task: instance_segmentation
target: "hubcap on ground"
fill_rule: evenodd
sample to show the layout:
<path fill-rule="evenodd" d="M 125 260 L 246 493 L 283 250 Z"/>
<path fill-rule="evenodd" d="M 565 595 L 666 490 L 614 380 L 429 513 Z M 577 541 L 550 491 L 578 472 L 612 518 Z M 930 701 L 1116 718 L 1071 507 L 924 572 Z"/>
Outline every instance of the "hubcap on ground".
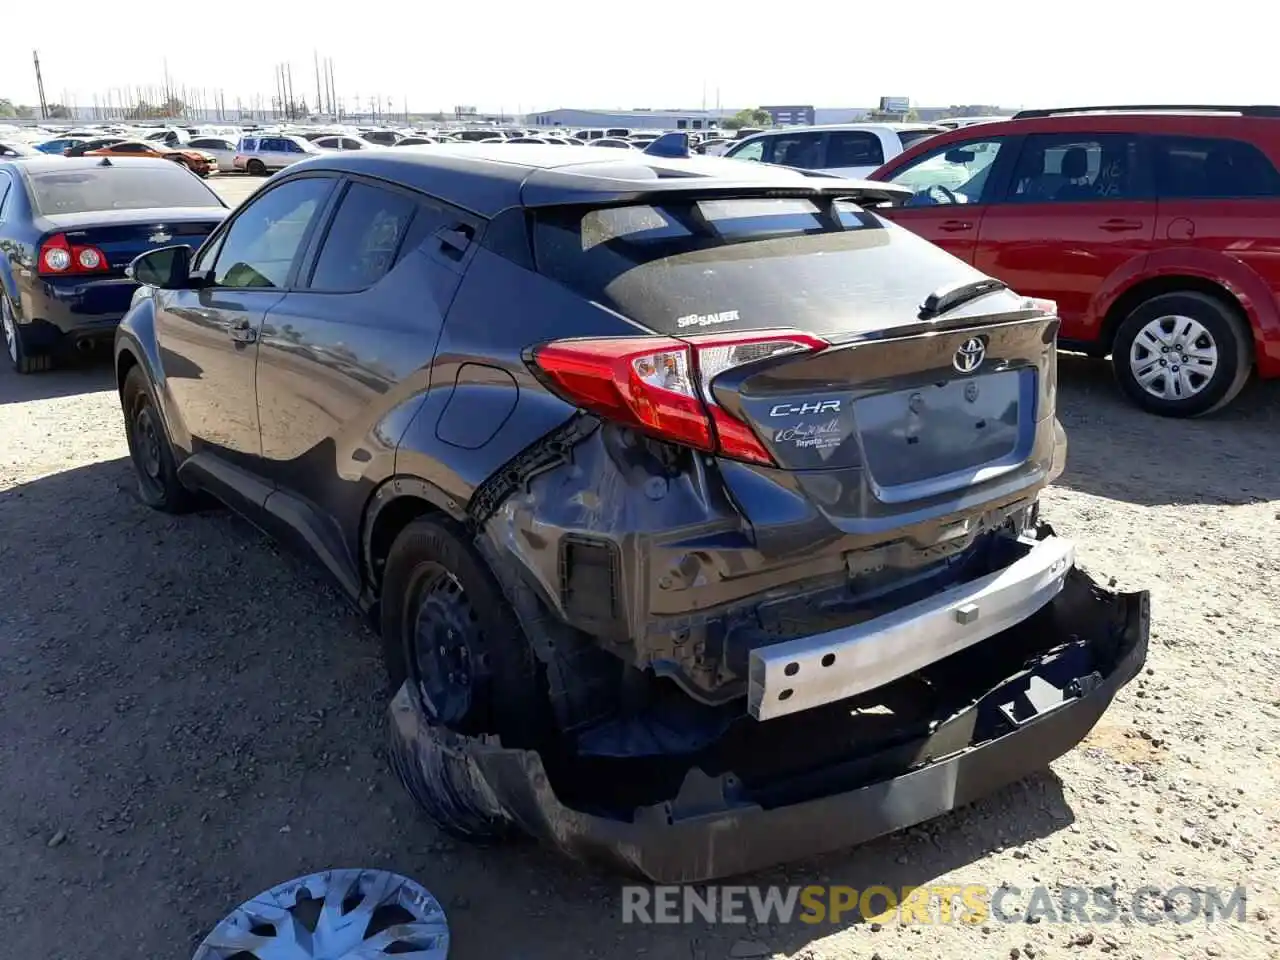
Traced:
<path fill-rule="evenodd" d="M 444 912 L 437 900 L 418 883 L 396 874 L 378 870 L 343 869 L 314 874 L 281 884 L 247 901 L 222 920 L 198 947 L 192 960 L 219 960 L 230 957 L 260 960 L 364 960 L 401 955 L 425 960 L 446 960 L 450 936 Z"/>
<path fill-rule="evenodd" d="M 17 334 L 7 302 L 0 298 L 0 326 L 3 330 L 7 353 L 11 360 L 16 363 L 17 359 Z"/>
<path fill-rule="evenodd" d="M 412 645 L 414 678 L 424 706 L 434 719 L 448 726 L 461 725 L 472 711 L 477 679 L 483 667 L 473 649 L 479 629 L 474 612 L 464 590 L 455 576 L 437 564 L 427 564 L 420 581 L 417 609 L 412 626 L 413 632 Z"/>
<path fill-rule="evenodd" d="M 1198 394 L 1210 383 L 1219 365 L 1218 347 L 1212 335 L 1200 322 L 1188 317 L 1176 315 L 1157 318 L 1144 325 L 1132 343 L 1129 353 L 1130 369 L 1139 385 L 1152 396 L 1167 400 L 1182 400 Z"/>

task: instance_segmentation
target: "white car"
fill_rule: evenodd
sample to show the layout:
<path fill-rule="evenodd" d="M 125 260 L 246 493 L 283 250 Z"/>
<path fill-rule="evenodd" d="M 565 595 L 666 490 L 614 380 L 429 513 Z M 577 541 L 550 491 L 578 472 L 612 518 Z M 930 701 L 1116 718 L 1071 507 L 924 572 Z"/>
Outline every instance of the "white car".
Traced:
<path fill-rule="evenodd" d="M 234 162 L 237 152 L 237 143 L 222 137 L 208 136 L 193 137 L 188 146 L 193 149 L 198 149 L 213 156 L 217 162 L 217 168 L 220 173 L 233 172 L 237 169 Z"/>
<path fill-rule="evenodd" d="M 740 160 L 761 162 L 858 179 L 863 178 L 917 142 L 945 131 L 941 126 L 919 123 L 857 123 L 853 124 L 790 127 L 763 132 L 743 139 L 725 151 L 724 156 Z"/>
<path fill-rule="evenodd" d="M 1002 115 L 992 115 L 990 116 L 946 118 L 936 121 L 936 125 L 952 130 L 990 122 L 1004 121 L 1010 119 L 1010 116 Z"/>
<path fill-rule="evenodd" d="M 364 150 L 371 149 L 383 149 L 382 145 L 367 140 L 357 135 L 332 135 L 318 138 L 312 141 L 313 145 L 321 150 L 332 151 Z"/>
<path fill-rule="evenodd" d="M 308 141 L 300 137 L 280 134 L 257 134 L 244 136 L 238 144 L 233 162 L 236 170 L 242 170 L 252 175 L 265 175 L 270 172 L 281 169 L 293 163 L 322 152 Z"/>

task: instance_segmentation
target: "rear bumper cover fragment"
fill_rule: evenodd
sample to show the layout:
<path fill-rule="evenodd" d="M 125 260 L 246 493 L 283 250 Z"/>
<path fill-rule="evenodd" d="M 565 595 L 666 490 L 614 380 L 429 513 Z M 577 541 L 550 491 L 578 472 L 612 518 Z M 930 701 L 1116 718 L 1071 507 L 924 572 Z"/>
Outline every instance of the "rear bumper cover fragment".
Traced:
<path fill-rule="evenodd" d="M 629 821 L 568 808 L 557 796 L 538 752 L 505 748 L 493 738 L 464 738 L 424 722 L 405 689 L 392 704 L 393 733 L 403 749 L 424 757 L 443 751 L 464 765 L 468 776 L 520 828 L 573 857 L 662 883 L 700 882 L 749 872 L 853 846 L 946 813 L 1040 769 L 1075 746 L 1089 733 L 1119 690 L 1139 672 L 1146 658 L 1149 632 L 1149 594 L 1117 594 L 1099 588 L 1082 572 L 1072 567 L 1063 590 L 1045 611 L 1055 635 L 1053 648 L 1019 668 L 974 703 L 935 726 L 926 738 L 870 756 L 851 756 L 849 763 L 746 791 L 731 772 L 717 778 L 691 768 L 679 795 L 667 802 L 635 810 Z"/>

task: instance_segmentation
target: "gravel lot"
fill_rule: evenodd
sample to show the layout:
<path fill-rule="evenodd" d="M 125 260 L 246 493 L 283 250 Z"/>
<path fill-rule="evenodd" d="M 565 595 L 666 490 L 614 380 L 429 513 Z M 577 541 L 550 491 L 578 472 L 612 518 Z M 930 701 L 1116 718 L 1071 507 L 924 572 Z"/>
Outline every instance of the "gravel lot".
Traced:
<path fill-rule="evenodd" d="M 224 510 L 173 520 L 145 509 L 134 497 L 117 401 L 105 361 L 27 378 L 0 371 L 0 690 L 0 915 L 6 920 L 7 957 L 185 959 L 206 930 L 235 903 L 288 877 L 332 866 L 385 865 L 423 881 L 448 908 L 458 960 L 588 957 L 692 960 L 772 954 L 813 959 L 926 957 L 1278 957 L 1280 770 L 1280 480 L 1276 452 L 1280 387 L 1252 385 L 1226 415 L 1193 424 L 1158 420 L 1124 406 L 1103 363 L 1064 356 L 1061 413 L 1072 442 L 1068 474 L 1046 497 L 1046 515 L 1062 533 L 1078 539 L 1087 570 L 1123 589 L 1151 588 L 1155 615 L 1150 667 L 1122 696 L 1087 743 L 1045 773 L 949 817 L 838 856 L 753 878 L 758 883 L 924 884 L 1117 885 L 1122 902 L 1144 885 L 1249 887 L 1247 922 L 1206 923 L 1026 924 L 738 928 L 623 926 L 617 883 L 530 846 L 479 851 L 446 841 L 418 818 L 384 763 L 385 690 L 374 638 L 321 576 Z M 217 187 L 238 200 L 259 182 L 226 176 Z"/>

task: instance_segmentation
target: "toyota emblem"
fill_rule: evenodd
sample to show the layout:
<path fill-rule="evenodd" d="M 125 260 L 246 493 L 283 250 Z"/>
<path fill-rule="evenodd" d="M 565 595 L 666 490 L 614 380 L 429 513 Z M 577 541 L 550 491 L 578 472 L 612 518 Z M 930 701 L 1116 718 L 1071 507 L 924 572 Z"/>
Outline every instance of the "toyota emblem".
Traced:
<path fill-rule="evenodd" d="M 981 338 L 973 337 L 964 341 L 957 350 L 953 358 L 953 366 L 961 373 L 972 373 L 980 367 L 985 358 L 986 347 Z"/>

